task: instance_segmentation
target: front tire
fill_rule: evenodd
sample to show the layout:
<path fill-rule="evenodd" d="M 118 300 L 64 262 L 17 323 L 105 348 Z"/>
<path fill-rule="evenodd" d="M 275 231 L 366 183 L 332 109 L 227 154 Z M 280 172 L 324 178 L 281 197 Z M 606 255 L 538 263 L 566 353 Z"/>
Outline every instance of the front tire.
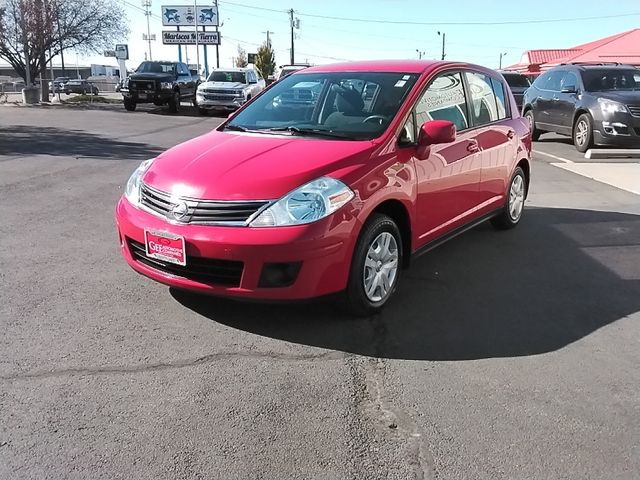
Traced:
<path fill-rule="evenodd" d="M 542 132 L 535 127 L 535 121 L 533 111 L 534 110 L 530 109 L 524 115 L 530 123 L 532 140 L 534 141 L 538 141 L 540 136 Z"/>
<path fill-rule="evenodd" d="M 363 228 L 354 251 L 345 298 L 345 307 L 352 314 L 358 316 L 367 316 L 378 312 L 386 305 L 397 289 L 400 277 L 403 257 L 402 238 L 398 227 L 392 218 L 382 214 L 373 214 Z"/>
<path fill-rule="evenodd" d="M 136 102 L 135 102 L 132 100 L 125 97 L 124 100 L 124 106 L 127 111 L 135 111 L 136 107 Z"/>
<path fill-rule="evenodd" d="M 507 192 L 507 196 L 504 207 L 498 215 L 490 220 L 495 229 L 502 230 L 512 229 L 517 226 L 521 219 L 524 211 L 524 204 L 528 187 L 526 177 L 521 167 L 517 167 L 511 179 Z"/>
<path fill-rule="evenodd" d="M 573 142 L 575 147 L 579 152 L 584 153 L 593 146 L 593 131 L 592 120 L 589 114 L 584 113 L 579 116 L 576 121 L 573 130 Z"/>

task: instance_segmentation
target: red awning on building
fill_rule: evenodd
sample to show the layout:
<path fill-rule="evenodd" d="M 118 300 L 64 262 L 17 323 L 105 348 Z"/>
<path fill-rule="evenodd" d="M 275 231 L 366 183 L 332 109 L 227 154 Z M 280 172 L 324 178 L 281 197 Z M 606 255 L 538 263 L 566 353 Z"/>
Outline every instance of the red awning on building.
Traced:
<path fill-rule="evenodd" d="M 640 66 L 640 28 L 639 28 L 567 49 L 530 50 L 525 52 L 522 57 L 520 63 L 509 66 L 505 70 L 515 71 L 529 75 L 536 75 L 552 67 L 565 63 L 619 63 Z"/>

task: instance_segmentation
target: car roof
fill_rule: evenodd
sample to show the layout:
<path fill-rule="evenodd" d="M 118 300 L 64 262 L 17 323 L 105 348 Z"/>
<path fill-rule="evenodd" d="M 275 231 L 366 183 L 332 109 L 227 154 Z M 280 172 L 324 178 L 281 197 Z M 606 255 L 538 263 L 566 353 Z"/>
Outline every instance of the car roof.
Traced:
<path fill-rule="evenodd" d="M 249 67 L 234 67 L 232 68 L 214 68 L 212 71 L 234 72 L 245 72 L 249 70 L 253 70 L 253 68 Z"/>
<path fill-rule="evenodd" d="M 626 70 L 636 68 L 632 65 L 624 64 L 562 64 L 556 68 L 562 68 L 573 67 L 577 69 L 585 71 L 592 70 L 600 70 L 604 69 L 619 70 Z"/>
<path fill-rule="evenodd" d="M 421 74 L 426 71 L 441 67 L 448 67 L 465 69 L 469 69 L 481 72 L 489 73 L 494 71 L 485 67 L 469 63 L 449 61 L 425 60 L 377 60 L 373 61 L 363 61 L 329 64 L 310 67 L 299 73 L 294 74 L 320 73 L 341 72 L 379 72 L 402 73 L 410 73 Z"/>

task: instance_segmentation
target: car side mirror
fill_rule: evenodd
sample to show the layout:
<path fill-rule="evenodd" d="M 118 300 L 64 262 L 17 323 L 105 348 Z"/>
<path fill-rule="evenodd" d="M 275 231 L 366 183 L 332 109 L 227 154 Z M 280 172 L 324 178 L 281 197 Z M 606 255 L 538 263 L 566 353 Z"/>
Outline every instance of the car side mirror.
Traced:
<path fill-rule="evenodd" d="M 577 88 L 574 86 L 565 86 L 567 87 L 562 87 L 561 92 L 561 93 L 565 93 L 570 94 L 577 93 Z"/>
<path fill-rule="evenodd" d="M 428 157 L 430 145 L 450 143 L 456 140 L 456 128 L 453 122 L 446 120 L 432 120 L 424 123 L 421 127 L 418 134 L 417 157 L 422 159 Z"/>

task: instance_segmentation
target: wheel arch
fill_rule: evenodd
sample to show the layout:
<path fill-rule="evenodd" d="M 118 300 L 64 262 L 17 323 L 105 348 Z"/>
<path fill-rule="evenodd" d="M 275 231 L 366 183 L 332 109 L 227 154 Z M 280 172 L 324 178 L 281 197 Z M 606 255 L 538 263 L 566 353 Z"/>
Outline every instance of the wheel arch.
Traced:
<path fill-rule="evenodd" d="M 412 250 L 412 241 L 411 218 L 408 210 L 404 203 L 397 199 L 387 199 L 378 204 L 367 216 L 367 221 L 374 213 L 380 213 L 388 216 L 393 219 L 400 231 L 403 250 L 403 268 L 409 267 Z"/>
<path fill-rule="evenodd" d="M 531 169 L 529 160 L 525 158 L 523 158 L 517 163 L 516 168 L 518 167 L 522 168 L 523 171 L 525 175 L 526 184 L 526 188 L 525 197 L 528 196 L 529 188 L 530 187 Z"/>

